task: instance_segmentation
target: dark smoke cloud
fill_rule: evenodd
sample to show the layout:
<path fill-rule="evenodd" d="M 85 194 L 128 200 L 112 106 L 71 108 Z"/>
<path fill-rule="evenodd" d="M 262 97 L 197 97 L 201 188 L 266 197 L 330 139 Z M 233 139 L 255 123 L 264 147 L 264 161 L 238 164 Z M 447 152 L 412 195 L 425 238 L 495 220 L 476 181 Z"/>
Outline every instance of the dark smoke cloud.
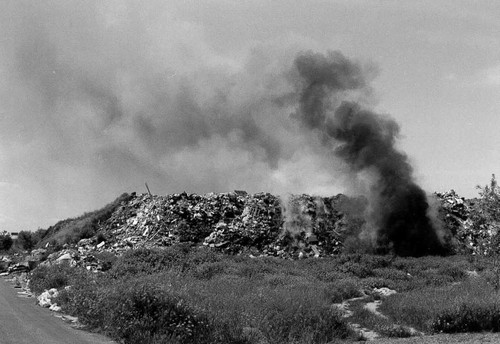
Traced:
<path fill-rule="evenodd" d="M 318 131 L 324 143 L 335 146 L 334 153 L 349 165 L 354 174 L 364 171 L 370 171 L 374 178 L 371 184 L 369 198 L 371 202 L 367 226 L 376 230 L 375 246 L 378 251 L 392 251 L 399 255 L 412 255 L 437 254 L 443 252 L 443 246 L 427 214 L 428 205 L 425 193 L 413 180 L 413 170 L 405 154 L 397 150 L 395 145 L 399 132 L 399 125 L 392 119 L 361 108 L 357 103 L 343 101 L 337 106 L 340 93 L 353 89 L 365 87 L 362 68 L 357 64 L 348 60 L 339 52 L 331 52 L 326 55 L 307 53 L 298 56 L 295 61 L 295 67 L 301 79 L 300 102 L 299 109 L 294 115 L 305 127 Z"/>

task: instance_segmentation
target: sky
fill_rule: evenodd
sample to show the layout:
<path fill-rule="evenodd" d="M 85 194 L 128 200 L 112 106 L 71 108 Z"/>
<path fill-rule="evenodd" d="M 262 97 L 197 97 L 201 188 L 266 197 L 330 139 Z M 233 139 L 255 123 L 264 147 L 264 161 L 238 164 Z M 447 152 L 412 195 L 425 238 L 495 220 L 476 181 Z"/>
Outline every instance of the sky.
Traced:
<path fill-rule="evenodd" d="M 463 197 L 477 197 L 476 185 L 487 185 L 493 173 L 499 173 L 500 149 L 500 2 L 447 0 L 438 1 L 312 0 L 235 1 L 223 0 L 191 1 L 37 1 L 5 0 L 0 2 L 0 230 L 18 231 L 46 228 L 60 220 L 100 208 L 125 192 L 146 192 L 145 181 L 154 194 L 225 192 L 237 189 L 252 192 L 331 194 L 362 192 L 365 175 L 349 173 L 345 163 L 334 157 L 313 132 L 304 130 L 294 118 L 298 96 L 294 70 L 295 57 L 306 52 L 322 55 L 337 54 L 359 68 L 368 86 L 342 96 L 398 123 L 400 128 L 396 146 L 407 155 L 413 167 L 413 176 L 427 193 L 454 190 Z"/>

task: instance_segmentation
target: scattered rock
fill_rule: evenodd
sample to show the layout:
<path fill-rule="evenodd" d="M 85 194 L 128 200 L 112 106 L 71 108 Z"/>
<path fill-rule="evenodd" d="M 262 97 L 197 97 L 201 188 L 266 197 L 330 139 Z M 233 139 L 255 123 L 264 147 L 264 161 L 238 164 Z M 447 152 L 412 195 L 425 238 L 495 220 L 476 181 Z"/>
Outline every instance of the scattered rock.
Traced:
<path fill-rule="evenodd" d="M 59 293 L 58 293 L 57 289 L 53 288 L 52 289 L 46 290 L 37 297 L 37 301 L 40 306 L 48 308 L 52 306 L 53 305 L 52 300 L 53 298 L 57 297 Z"/>
<path fill-rule="evenodd" d="M 375 293 L 379 295 L 379 296 L 386 297 L 398 293 L 394 290 L 390 289 L 386 287 L 382 287 L 380 288 L 374 288 L 373 291 Z"/>
<path fill-rule="evenodd" d="M 49 310 L 56 312 L 60 312 L 62 309 L 61 307 L 56 304 L 52 304 L 49 308 Z"/>

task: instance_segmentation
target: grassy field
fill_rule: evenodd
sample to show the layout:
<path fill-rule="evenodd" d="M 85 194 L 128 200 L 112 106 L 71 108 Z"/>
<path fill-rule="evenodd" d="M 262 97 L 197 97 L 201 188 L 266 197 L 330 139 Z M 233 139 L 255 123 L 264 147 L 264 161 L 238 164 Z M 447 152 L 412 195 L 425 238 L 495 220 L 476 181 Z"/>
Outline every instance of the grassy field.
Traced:
<path fill-rule="evenodd" d="M 65 266 L 39 267 L 32 274 L 31 289 L 38 293 L 51 287 L 72 286 L 62 293 L 58 300 L 64 311 L 76 316 L 91 329 L 105 333 L 126 343 L 199 343 L 328 343 L 360 340 L 360 335 L 352 329 L 351 323 L 356 323 L 389 337 L 404 337 L 410 335 L 412 328 L 427 334 L 445 332 L 498 331 L 500 326 L 500 299 L 495 282 L 495 263 L 491 260 L 458 256 L 410 258 L 353 254 L 321 259 L 291 260 L 222 255 L 205 248 L 192 248 L 182 245 L 161 250 L 132 250 L 110 264 L 110 270 L 98 274 Z M 398 292 L 394 295 L 383 297 L 379 310 L 386 318 L 375 315 L 363 306 L 367 303 L 381 298 L 373 289 L 387 287 Z M 333 304 L 363 296 L 349 305 L 354 314 L 346 318 Z"/>

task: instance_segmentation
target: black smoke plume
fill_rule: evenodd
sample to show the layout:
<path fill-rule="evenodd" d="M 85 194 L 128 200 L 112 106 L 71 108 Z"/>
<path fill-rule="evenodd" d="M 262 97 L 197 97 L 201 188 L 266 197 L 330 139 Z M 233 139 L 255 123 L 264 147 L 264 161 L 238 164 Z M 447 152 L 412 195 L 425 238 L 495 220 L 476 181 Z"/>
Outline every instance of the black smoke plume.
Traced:
<path fill-rule="evenodd" d="M 308 52 L 300 55 L 295 59 L 295 68 L 299 78 L 299 94 L 300 100 L 297 111 L 293 115 L 305 127 L 318 133 L 323 144 L 332 147 L 335 155 L 345 161 L 353 173 L 366 172 L 373 176 L 368 197 L 370 202 L 365 231 L 375 231 L 373 244 L 376 251 L 381 253 L 392 252 L 398 255 L 409 256 L 417 256 L 443 253 L 443 246 L 431 221 L 427 214 L 429 206 L 424 192 L 414 181 L 412 168 L 405 154 L 396 149 L 395 145 L 399 132 L 399 125 L 392 119 L 364 109 L 358 103 L 343 100 L 347 91 L 365 88 L 366 83 L 362 66 L 345 58 L 341 53 L 333 52 L 323 55 Z"/>

